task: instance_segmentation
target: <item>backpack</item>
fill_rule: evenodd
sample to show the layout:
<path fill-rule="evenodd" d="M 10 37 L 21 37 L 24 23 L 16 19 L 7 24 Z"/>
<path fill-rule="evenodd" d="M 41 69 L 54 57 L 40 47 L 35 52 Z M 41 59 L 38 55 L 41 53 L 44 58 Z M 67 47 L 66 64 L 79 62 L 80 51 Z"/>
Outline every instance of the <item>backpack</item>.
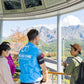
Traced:
<path fill-rule="evenodd" d="M 80 63 L 79 67 L 80 67 L 79 71 L 78 78 L 75 82 L 75 84 L 84 84 L 84 61 L 80 62 L 78 61 L 80 60 L 75 59 Z"/>

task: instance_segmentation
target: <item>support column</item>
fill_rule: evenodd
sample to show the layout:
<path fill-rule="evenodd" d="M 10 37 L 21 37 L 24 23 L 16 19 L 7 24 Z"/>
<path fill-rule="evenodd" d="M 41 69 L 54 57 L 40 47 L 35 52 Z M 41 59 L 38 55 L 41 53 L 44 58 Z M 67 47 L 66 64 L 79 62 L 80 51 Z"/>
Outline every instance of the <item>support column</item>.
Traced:
<path fill-rule="evenodd" d="M 58 15 L 57 18 L 57 72 L 61 72 L 61 33 L 60 20 L 60 15 Z M 57 84 L 61 84 L 61 75 L 57 75 Z"/>
<path fill-rule="evenodd" d="M 2 25 L 3 21 L 1 19 L 0 22 L 0 45 L 2 41 L 2 27 L 3 23 Z"/>
<path fill-rule="evenodd" d="M 62 40 L 62 47 L 63 59 L 62 59 L 64 63 L 64 46 L 65 48 L 64 41 L 64 37 Z M 63 74 L 63 83 L 64 81 L 65 76 Z M 63 68 L 64 70 L 64 67 Z"/>

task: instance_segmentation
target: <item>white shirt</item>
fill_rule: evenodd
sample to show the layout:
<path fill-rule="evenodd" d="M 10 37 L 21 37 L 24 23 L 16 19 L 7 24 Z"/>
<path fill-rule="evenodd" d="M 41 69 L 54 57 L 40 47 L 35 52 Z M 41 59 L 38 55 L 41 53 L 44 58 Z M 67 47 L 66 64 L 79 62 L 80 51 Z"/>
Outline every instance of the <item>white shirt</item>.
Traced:
<path fill-rule="evenodd" d="M 0 84 L 15 84 L 12 78 L 12 77 L 9 65 L 8 64 L 8 60 L 4 57 L 0 56 Z"/>

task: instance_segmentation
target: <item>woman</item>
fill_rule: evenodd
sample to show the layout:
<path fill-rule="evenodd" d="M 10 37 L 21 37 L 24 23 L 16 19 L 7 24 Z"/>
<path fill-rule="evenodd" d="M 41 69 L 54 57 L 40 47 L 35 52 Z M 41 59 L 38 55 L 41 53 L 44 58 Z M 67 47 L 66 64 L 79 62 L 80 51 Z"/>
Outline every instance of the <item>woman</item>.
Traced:
<path fill-rule="evenodd" d="M 0 84 L 14 84 L 14 81 L 13 81 L 11 73 L 10 68 L 8 64 L 8 60 L 5 58 L 10 55 L 9 54 L 10 46 L 6 44 L 1 44 L 0 47 Z"/>
<path fill-rule="evenodd" d="M 8 61 L 8 65 L 9 64 L 12 76 L 15 74 L 15 64 L 14 66 L 13 60 L 11 56 L 11 55 L 10 53 L 8 57 L 6 57 Z M 2 44 L 10 45 L 10 43 L 8 42 L 3 42 Z"/>

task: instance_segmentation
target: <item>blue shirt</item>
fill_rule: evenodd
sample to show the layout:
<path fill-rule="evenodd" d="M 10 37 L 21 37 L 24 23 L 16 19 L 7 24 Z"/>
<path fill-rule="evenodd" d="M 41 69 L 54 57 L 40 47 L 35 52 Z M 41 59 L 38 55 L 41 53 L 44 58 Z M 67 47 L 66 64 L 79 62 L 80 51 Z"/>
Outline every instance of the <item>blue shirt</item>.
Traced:
<path fill-rule="evenodd" d="M 33 43 L 29 42 L 27 43 L 29 44 L 27 44 L 20 50 L 19 55 L 19 64 L 21 72 L 20 77 L 20 81 L 23 83 L 33 83 L 41 80 L 41 69 L 38 62 L 37 57 L 38 56 L 43 53 L 42 52 L 42 51 L 36 47 Z"/>

